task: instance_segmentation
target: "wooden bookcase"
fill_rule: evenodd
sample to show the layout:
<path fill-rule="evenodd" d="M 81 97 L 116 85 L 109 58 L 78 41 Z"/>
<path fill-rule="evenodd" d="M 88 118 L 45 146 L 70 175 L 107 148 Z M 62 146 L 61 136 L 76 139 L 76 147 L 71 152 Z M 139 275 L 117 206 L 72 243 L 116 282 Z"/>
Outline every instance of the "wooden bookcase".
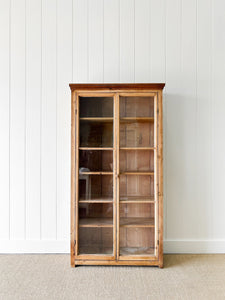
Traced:
<path fill-rule="evenodd" d="M 157 84 L 70 84 L 72 97 L 71 138 L 71 266 L 82 265 L 152 265 L 163 267 L 163 155 L 162 97 L 163 83 Z"/>

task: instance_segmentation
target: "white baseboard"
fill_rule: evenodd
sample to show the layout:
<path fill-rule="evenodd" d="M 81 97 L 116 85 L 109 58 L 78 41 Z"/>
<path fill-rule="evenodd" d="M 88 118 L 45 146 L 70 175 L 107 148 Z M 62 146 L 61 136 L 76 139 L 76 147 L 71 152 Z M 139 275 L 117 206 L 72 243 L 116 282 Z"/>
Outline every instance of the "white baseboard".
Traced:
<path fill-rule="evenodd" d="M 26 253 L 37 253 L 42 254 L 47 253 L 45 254 L 54 253 L 69 253 L 70 251 L 70 242 L 64 240 L 60 241 L 56 240 L 0 240 L 0 253 L 10 253 L 8 254 L 17 253 L 21 254 Z"/>
<path fill-rule="evenodd" d="M 220 239 L 222 240 L 165 240 L 164 243 L 164 253 L 183 253 L 196 254 L 225 253 L 225 239 Z"/>
<path fill-rule="evenodd" d="M 0 240 L 0 253 L 5 254 L 9 253 L 10 254 L 16 253 L 20 254 L 27 253 L 47 254 L 52 253 L 70 253 L 70 242 L 65 240 L 58 241 L 56 240 Z M 200 253 L 206 254 L 213 253 L 225 253 L 225 240 L 164 240 L 164 253 L 178 253 L 176 254 L 183 253 L 195 254 Z"/>

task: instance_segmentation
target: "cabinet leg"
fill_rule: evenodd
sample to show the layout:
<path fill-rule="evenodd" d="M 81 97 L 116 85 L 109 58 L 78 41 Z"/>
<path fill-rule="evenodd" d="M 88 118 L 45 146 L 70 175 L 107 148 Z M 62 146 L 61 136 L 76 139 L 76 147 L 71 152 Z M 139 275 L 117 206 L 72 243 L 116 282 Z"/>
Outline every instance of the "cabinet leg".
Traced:
<path fill-rule="evenodd" d="M 75 267 L 75 257 L 73 256 L 71 256 L 71 267 Z"/>

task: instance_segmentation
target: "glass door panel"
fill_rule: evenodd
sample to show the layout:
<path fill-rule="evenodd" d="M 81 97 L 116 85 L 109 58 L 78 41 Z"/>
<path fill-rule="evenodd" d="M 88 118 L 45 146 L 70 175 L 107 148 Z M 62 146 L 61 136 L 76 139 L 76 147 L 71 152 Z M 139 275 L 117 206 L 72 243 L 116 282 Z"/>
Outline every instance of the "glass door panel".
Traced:
<path fill-rule="evenodd" d="M 114 158 L 114 97 L 82 97 L 79 97 L 79 109 L 80 113 L 79 128 L 79 177 L 78 184 L 79 190 L 78 194 L 79 199 L 78 204 L 78 255 L 86 255 L 88 260 L 88 255 L 97 255 L 100 260 L 99 255 L 103 255 L 103 259 L 107 255 L 113 257 L 114 251 L 113 237 L 115 233 L 114 228 L 114 176 L 113 172 Z"/>
<path fill-rule="evenodd" d="M 150 118 L 150 117 L 154 118 L 154 97 L 152 96 L 120 96 L 120 118 L 124 118 L 128 117 L 133 118 L 131 117 L 141 118 L 145 117 L 146 118 Z"/>
<path fill-rule="evenodd" d="M 97 254 L 102 255 L 108 255 L 112 256 L 113 254 L 113 228 L 101 227 L 79 227 L 79 254 L 84 255 L 88 255 L 92 254 L 93 255 Z"/>
<path fill-rule="evenodd" d="M 120 173 L 129 172 L 154 172 L 154 151 L 152 150 L 141 150 L 143 151 L 137 150 L 130 150 L 126 149 L 128 150 L 120 150 L 119 161 L 120 169 Z"/>
<path fill-rule="evenodd" d="M 151 121 L 145 121 L 145 122 L 134 119 L 132 120 L 121 120 L 120 118 L 120 148 L 124 149 L 131 148 L 153 148 L 154 146 L 154 123 Z"/>
<path fill-rule="evenodd" d="M 138 255 L 139 256 L 153 256 L 155 252 L 155 232 L 154 228 L 148 227 L 121 227 L 120 230 L 120 254 L 121 258 L 124 256 L 137 256 L 137 259 L 139 259 Z"/>
<path fill-rule="evenodd" d="M 127 173 L 127 175 L 120 174 L 120 202 L 121 200 L 138 199 L 145 199 L 154 200 L 154 176 L 152 175 L 141 175 L 137 173 L 136 172 L 134 176 L 132 172 L 132 175 Z"/>
<path fill-rule="evenodd" d="M 156 150 L 154 131 L 155 133 L 155 122 L 154 117 L 155 111 L 153 95 L 143 96 L 133 95 L 135 96 L 120 96 L 119 101 L 120 105 L 119 132 L 119 204 L 119 259 L 124 259 L 128 256 L 139 257 L 136 259 L 144 259 L 148 256 L 155 256 L 156 243 L 155 224 L 155 214 L 156 210 L 155 193 L 155 148 Z"/>

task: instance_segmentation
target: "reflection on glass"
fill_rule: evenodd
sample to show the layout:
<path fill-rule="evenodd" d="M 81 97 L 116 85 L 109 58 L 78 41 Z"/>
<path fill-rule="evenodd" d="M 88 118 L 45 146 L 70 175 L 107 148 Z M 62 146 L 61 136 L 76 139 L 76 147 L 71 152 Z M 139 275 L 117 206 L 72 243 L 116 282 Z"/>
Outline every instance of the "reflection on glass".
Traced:
<path fill-rule="evenodd" d="M 112 172 L 113 170 L 113 151 L 109 150 L 100 151 L 96 150 L 80 150 L 79 153 L 79 168 L 85 168 L 89 170 L 90 171 L 107 171 Z"/>
<path fill-rule="evenodd" d="M 80 102 L 79 100 L 80 106 L 80 116 L 81 118 L 86 117 L 113 117 L 113 98 L 111 97 L 80 97 Z"/>
<path fill-rule="evenodd" d="M 94 227 L 88 228 L 84 227 L 80 227 L 79 230 L 79 249 L 78 247 L 79 254 L 105 254 L 112 255 L 113 253 L 113 228 L 108 228 Z"/>
<path fill-rule="evenodd" d="M 94 175 L 84 174 L 80 173 L 79 178 L 79 200 L 97 200 L 112 199 L 113 197 L 113 176 L 111 175 Z"/>
<path fill-rule="evenodd" d="M 113 147 L 113 122 L 102 122 L 98 121 L 94 122 L 84 120 L 86 121 L 80 121 L 80 147 Z"/>

